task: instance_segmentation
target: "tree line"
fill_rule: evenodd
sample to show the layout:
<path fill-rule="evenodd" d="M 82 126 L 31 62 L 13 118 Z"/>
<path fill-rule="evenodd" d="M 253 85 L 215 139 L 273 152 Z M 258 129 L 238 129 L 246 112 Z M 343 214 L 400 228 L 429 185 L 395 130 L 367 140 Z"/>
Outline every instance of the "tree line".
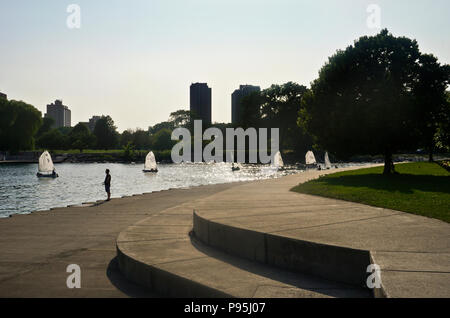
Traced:
<path fill-rule="evenodd" d="M 130 129 L 126 130 L 122 133 L 118 132 L 113 119 L 109 116 L 102 116 L 96 123 L 92 133 L 84 123 L 78 123 L 75 127 L 71 128 L 64 127 L 53 129 L 42 129 L 37 135 L 37 139 L 36 143 L 37 147 L 56 150 L 79 149 L 81 153 L 84 149 L 112 150 L 117 149 L 128 149 L 144 150 L 148 149 L 161 150 L 166 150 L 171 148 L 173 144 L 171 140 L 171 131 L 170 127 L 160 127 L 156 131 L 150 130 L 145 131 L 138 128 L 135 130 Z M 51 127 L 52 120 L 48 118 L 44 118 L 44 126 Z"/>
<path fill-rule="evenodd" d="M 318 78 L 312 82 L 310 88 L 293 82 L 274 84 L 260 92 L 255 92 L 242 99 L 240 121 L 235 125 L 217 123 L 213 125 L 224 131 L 229 127 L 280 128 L 280 150 L 291 150 L 303 154 L 311 148 L 328 152 L 341 159 L 347 159 L 355 155 L 383 155 L 385 159 L 385 174 L 395 173 L 392 158 L 393 153 L 426 148 L 432 161 L 435 150 L 450 151 L 450 94 L 447 90 L 450 76 L 450 65 L 440 64 L 435 56 L 421 53 L 417 41 L 404 37 L 395 37 L 385 29 L 375 36 L 363 36 L 344 50 L 338 50 L 319 71 Z M 82 122 L 72 128 L 52 129 L 52 118 L 41 118 L 41 113 L 31 105 L 22 102 L 0 99 L 0 150 L 32 149 L 36 147 L 51 149 L 112 149 L 167 150 L 172 148 L 171 132 L 177 127 L 192 129 L 193 120 L 198 117 L 185 109 L 171 113 L 169 119 L 143 130 L 127 130 L 119 134 L 110 116 L 103 116 L 97 123 L 92 133 Z"/>
<path fill-rule="evenodd" d="M 449 152 L 450 142 L 450 95 L 447 89 L 450 77 L 450 65 L 441 65 L 434 55 L 420 53 L 417 41 L 404 37 L 395 37 L 385 29 L 376 35 L 362 37 L 344 50 L 338 50 L 319 71 L 319 77 L 311 83 L 310 89 L 291 82 L 281 85 L 273 85 L 260 93 L 254 93 L 246 97 L 242 103 L 242 126 L 280 126 L 281 148 L 290 149 L 302 144 L 329 152 L 342 159 L 347 159 L 355 155 L 383 155 L 385 160 L 384 174 L 395 173 L 392 156 L 395 152 L 416 150 L 421 147 L 427 149 L 430 162 L 436 149 Z"/>

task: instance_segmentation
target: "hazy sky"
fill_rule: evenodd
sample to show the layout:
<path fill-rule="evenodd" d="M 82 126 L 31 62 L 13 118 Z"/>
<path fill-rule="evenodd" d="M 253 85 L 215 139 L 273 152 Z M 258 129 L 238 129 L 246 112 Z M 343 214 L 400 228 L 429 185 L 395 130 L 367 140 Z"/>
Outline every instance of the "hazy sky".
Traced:
<path fill-rule="evenodd" d="M 189 108 L 189 85 L 193 82 L 207 82 L 212 89 L 212 121 L 229 122 L 231 118 L 231 93 L 241 84 L 252 84 L 266 88 L 271 84 L 292 81 L 308 86 L 317 76 L 318 70 L 337 49 L 343 49 L 362 35 L 375 34 L 378 30 L 368 28 L 366 21 L 369 14 L 365 11 L 370 3 L 378 4 L 381 9 L 381 27 L 387 27 L 395 36 L 404 35 L 418 40 L 421 51 L 435 54 L 442 63 L 450 63 L 450 0 L 391 0 L 387 1 L 363 0 L 272 0 L 131 0 L 0 0 L 0 92 L 7 93 L 9 99 L 23 100 L 35 106 L 44 113 L 48 103 L 60 98 L 72 111 L 72 125 L 96 115 L 107 114 L 111 116 L 120 130 L 139 127 L 146 129 L 150 125 L 166 120 L 172 111 Z M 81 29 L 69 29 L 66 24 L 67 6 L 74 3 L 81 7 Z"/>

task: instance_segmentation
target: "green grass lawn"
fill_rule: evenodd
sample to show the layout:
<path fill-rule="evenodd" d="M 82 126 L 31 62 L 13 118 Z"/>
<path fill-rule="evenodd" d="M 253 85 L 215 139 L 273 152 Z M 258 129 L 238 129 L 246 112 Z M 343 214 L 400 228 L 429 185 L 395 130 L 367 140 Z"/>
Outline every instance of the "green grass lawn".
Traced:
<path fill-rule="evenodd" d="M 320 177 L 320 178 L 294 187 L 291 191 L 328 197 L 350 201 L 422 215 L 442 220 L 450 223 L 450 173 L 436 163 L 418 162 L 395 165 L 396 171 L 401 174 L 389 176 L 382 175 L 383 167 L 377 167 L 341 172 Z"/>

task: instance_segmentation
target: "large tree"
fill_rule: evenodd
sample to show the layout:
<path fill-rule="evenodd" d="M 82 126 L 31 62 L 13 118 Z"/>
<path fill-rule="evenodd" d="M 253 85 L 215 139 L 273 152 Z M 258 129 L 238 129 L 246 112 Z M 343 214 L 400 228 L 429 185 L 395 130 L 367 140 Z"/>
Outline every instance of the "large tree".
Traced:
<path fill-rule="evenodd" d="M 44 117 L 43 120 L 42 124 L 37 133 L 36 132 L 36 137 L 38 138 L 43 135 L 43 134 L 52 130 L 52 126 L 54 125 L 55 121 L 52 117 Z"/>
<path fill-rule="evenodd" d="M 449 65 L 442 65 L 438 62 L 437 58 L 429 54 L 424 54 L 419 57 L 418 77 L 414 89 L 416 101 L 420 115 L 418 123 L 418 128 L 421 140 L 421 145 L 428 149 L 429 155 L 429 161 L 433 161 L 433 155 L 438 131 L 448 119 L 448 113 L 446 89 L 449 83 L 450 69 Z"/>
<path fill-rule="evenodd" d="M 153 149 L 158 150 L 169 150 L 174 146 L 175 142 L 171 140 L 171 130 L 164 128 L 160 130 L 157 133 L 152 136 L 153 141 L 152 144 Z"/>
<path fill-rule="evenodd" d="M 134 133 L 132 129 L 128 129 L 124 131 L 123 131 L 121 135 L 120 136 L 120 146 L 125 147 L 129 144 L 132 144 L 133 140 L 133 133 Z"/>
<path fill-rule="evenodd" d="M 133 132 L 133 136 L 132 143 L 134 144 L 135 148 L 141 150 L 145 149 L 149 149 L 151 146 L 151 140 L 150 135 L 148 132 L 141 129 L 135 129 L 137 130 Z"/>
<path fill-rule="evenodd" d="M 42 124 L 42 114 L 33 106 L 21 101 L 7 100 L 0 97 L 0 149 L 5 150 L 13 151 L 33 149 L 35 143 L 34 136 Z"/>
<path fill-rule="evenodd" d="M 97 149 L 112 149 L 118 146 L 119 136 L 116 126 L 115 127 L 114 122 L 110 116 L 102 116 L 96 123 L 95 127 L 93 132 L 97 139 Z"/>
<path fill-rule="evenodd" d="M 261 92 L 255 91 L 246 96 L 243 97 L 241 101 L 241 105 L 240 109 L 241 113 L 239 117 L 241 121 L 237 123 L 237 126 L 246 129 L 250 127 L 258 128 L 263 126 L 261 108 L 262 103 L 263 105 L 263 98 Z"/>
<path fill-rule="evenodd" d="M 90 131 L 86 124 L 80 123 L 78 123 L 71 131 L 69 134 L 69 138 L 70 144 L 72 148 L 77 149 L 81 152 L 85 149 L 93 147 L 95 144 L 96 139 L 95 137 Z"/>
<path fill-rule="evenodd" d="M 179 110 L 171 113 L 169 118 L 169 122 L 172 123 L 174 129 L 175 128 L 180 127 L 189 128 L 190 126 L 192 115 L 191 111 L 187 110 Z"/>
<path fill-rule="evenodd" d="M 314 136 L 317 143 L 325 149 L 343 158 L 358 154 L 383 154 L 385 159 L 384 174 L 394 173 L 392 156 L 395 151 L 417 147 L 417 121 L 419 112 L 417 108 L 422 106 L 415 102 L 413 92 L 418 76 L 418 62 L 421 55 L 416 41 L 403 37 L 395 37 L 386 30 L 382 30 L 378 35 L 362 37 L 344 51 L 339 51 L 331 57 L 319 72 L 319 78 L 314 81 L 302 100 L 302 106 L 298 123 Z"/>
<path fill-rule="evenodd" d="M 173 122 L 166 121 L 164 122 L 158 123 L 153 126 L 151 126 L 148 128 L 148 132 L 152 135 L 159 131 L 159 130 L 163 129 L 167 129 L 172 130 L 174 129 L 173 124 Z"/>
<path fill-rule="evenodd" d="M 261 115 L 267 126 L 279 128 L 280 145 L 280 149 L 294 148 L 297 139 L 301 139 L 304 137 L 302 132 L 297 125 L 297 121 L 298 113 L 300 109 L 302 96 L 306 93 L 307 89 L 305 86 L 292 82 L 288 82 L 281 85 L 273 85 L 261 92 L 263 101 L 261 108 Z"/>
<path fill-rule="evenodd" d="M 435 139 L 436 139 L 436 146 L 440 149 L 449 153 L 450 149 L 450 92 L 446 91 L 446 102 L 444 105 L 439 122 Z"/>
<path fill-rule="evenodd" d="M 67 136 L 65 136 L 56 128 L 42 134 L 37 140 L 37 144 L 40 148 L 47 149 L 51 151 L 64 149 L 67 148 L 68 144 L 69 144 Z"/>

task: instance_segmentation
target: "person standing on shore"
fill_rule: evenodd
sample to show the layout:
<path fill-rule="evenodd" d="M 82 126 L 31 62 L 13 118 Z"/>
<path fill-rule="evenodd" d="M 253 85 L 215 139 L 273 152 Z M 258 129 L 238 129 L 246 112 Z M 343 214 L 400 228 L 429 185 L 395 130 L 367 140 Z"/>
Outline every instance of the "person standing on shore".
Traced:
<path fill-rule="evenodd" d="M 105 174 L 106 172 L 106 176 L 104 182 L 105 187 L 105 191 L 106 191 L 108 196 L 106 201 L 109 201 L 110 199 L 110 191 L 111 177 L 109 169 L 106 169 Z"/>

